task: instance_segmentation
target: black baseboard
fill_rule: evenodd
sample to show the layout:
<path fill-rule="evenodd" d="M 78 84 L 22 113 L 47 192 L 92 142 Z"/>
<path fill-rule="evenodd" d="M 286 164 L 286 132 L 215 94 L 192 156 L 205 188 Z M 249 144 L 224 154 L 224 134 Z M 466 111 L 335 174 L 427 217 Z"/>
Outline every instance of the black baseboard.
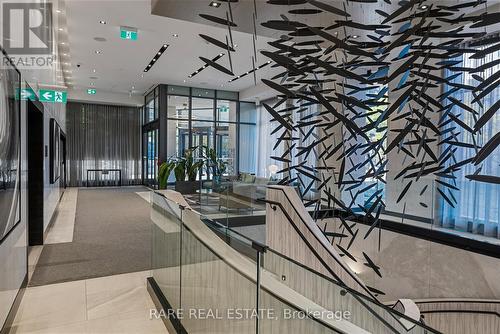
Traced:
<path fill-rule="evenodd" d="M 163 311 L 163 315 L 161 317 L 169 333 L 187 334 L 187 332 L 180 321 L 172 307 L 164 295 L 153 277 L 147 277 L 147 289 L 158 311 Z"/>
<path fill-rule="evenodd" d="M 259 215 L 239 216 L 235 216 L 213 219 L 216 221 L 230 228 L 247 226 L 262 225 L 266 224 L 266 218 L 265 214 L 263 215 Z"/>
<path fill-rule="evenodd" d="M 28 274 L 27 272 L 19 289 L 16 295 L 15 299 L 4 324 L 3 325 L 2 329 L 0 330 L 0 334 L 8 334 L 14 322 L 15 317 L 18 311 L 20 304 L 25 292 L 28 282 Z"/>

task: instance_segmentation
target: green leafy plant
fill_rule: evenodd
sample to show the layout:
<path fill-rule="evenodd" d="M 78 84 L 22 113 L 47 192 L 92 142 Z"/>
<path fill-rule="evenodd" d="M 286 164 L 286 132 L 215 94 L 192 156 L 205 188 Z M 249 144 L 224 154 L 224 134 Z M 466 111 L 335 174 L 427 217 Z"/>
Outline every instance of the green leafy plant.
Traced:
<path fill-rule="evenodd" d="M 202 160 L 195 161 L 193 154 L 197 147 L 185 150 L 183 157 L 177 158 L 172 158 L 167 161 L 162 163 L 159 168 L 158 177 L 159 185 L 160 189 L 164 189 L 167 187 L 168 179 L 172 171 L 174 172 L 174 176 L 177 181 L 196 181 L 196 177 L 200 169 L 204 166 L 204 161 Z"/>
<path fill-rule="evenodd" d="M 183 159 L 185 163 L 184 162 L 185 177 L 189 181 L 195 181 L 200 169 L 203 167 L 205 161 L 201 160 L 195 161 L 193 154 L 197 147 L 193 148 L 185 151 L 184 157 Z"/>
<path fill-rule="evenodd" d="M 206 164 L 207 168 L 211 173 L 214 179 L 220 178 L 226 171 L 227 169 L 228 163 L 217 157 L 216 152 L 213 148 L 210 148 L 206 146 L 202 146 L 204 154 L 204 158 L 206 159 Z"/>
<path fill-rule="evenodd" d="M 170 161 L 163 162 L 159 167 L 158 174 L 159 188 L 162 189 L 166 189 L 167 187 L 168 179 L 172 171 L 175 167 L 175 161 L 169 160 Z"/>

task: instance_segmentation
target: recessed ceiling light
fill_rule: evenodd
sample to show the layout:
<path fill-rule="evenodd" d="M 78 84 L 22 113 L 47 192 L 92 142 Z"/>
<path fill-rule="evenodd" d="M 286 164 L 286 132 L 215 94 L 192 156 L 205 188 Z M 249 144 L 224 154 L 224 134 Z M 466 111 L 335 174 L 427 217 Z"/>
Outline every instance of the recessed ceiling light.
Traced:
<path fill-rule="evenodd" d="M 92 82 L 89 84 L 92 86 L 96 85 Z"/>
<path fill-rule="evenodd" d="M 169 46 L 167 44 L 163 44 L 163 48 L 167 48 Z"/>
<path fill-rule="evenodd" d="M 234 47 L 237 47 L 238 45 L 239 44 L 234 44 Z"/>
<path fill-rule="evenodd" d="M 183 82 L 185 83 L 186 81 L 184 78 Z"/>
<path fill-rule="evenodd" d="M 223 53 L 220 53 L 219 56 L 223 56 Z"/>
<path fill-rule="evenodd" d="M 422 9 L 426 9 L 429 7 L 427 5 L 423 5 L 419 8 Z"/>
<path fill-rule="evenodd" d="M 94 72 L 92 73 L 96 73 L 96 69 L 91 70 Z"/>
<path fill-rule="evenodd" d="M 61 31 L 65 30 L 62 28 L 57 29 L 60 31 Z"/>
<path fill-rule="evenodd" d="M 62 13 L 62 11 L 58 9 L 55 11 L 58 13 Z"/>
<path fill-rule="evenodd" d="M 179 34 L 175 33 L 172 35 L 172 36 L 176 38 L 179 37 Z"/>
<path fill-rule="evenodd" d="M 132 86 L 132 89 L 135 89 L 135 86 Z"/>
<path fill-rule="evenodd" d="M 352 38 L 356 39 L 360 36 L 357 35 L 353 35 Z"/>
<path fill-rule="evenodd" d="M 97 54 L 101 54 L 102 52 L 99 50 L 95 50 L 96 55 Z"/>
<path fill-rule="evenodd" d="M 216 1 L 211 1 L 213 2 L 210 2 L 209 6 L 212 7 L 213 7 L 217 8 L 221 6 L 221 3 L 220 3 Z"/>
<path fill-rule="evenodd" d="M 66 43 L 65 42 L 61 42 L 60 45 L 65 45 Z"/>
<path fill-rule="evenodd" d="M 100 20 L 99 23 L 102 24 L 106 24 L 107 22 L 103 20 Z"/>

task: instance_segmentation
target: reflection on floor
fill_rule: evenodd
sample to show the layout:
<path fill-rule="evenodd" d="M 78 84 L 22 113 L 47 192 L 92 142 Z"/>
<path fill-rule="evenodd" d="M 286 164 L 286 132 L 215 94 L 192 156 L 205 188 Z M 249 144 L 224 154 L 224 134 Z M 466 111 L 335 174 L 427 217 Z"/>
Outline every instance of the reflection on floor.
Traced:
<path fill-rule="evenodd" d="M 10 333 L 48 333 L 52 334 L 61 333 L 91 333 L 95 334 L 124 333 L 167 333 L 162 320 L 150 319 L 150 309 L 155 308 L 146 288 L 146 278 L 152 275 L 150 271 L 138 272 L 62 283 L 27 288 L 21 303 Z"/>

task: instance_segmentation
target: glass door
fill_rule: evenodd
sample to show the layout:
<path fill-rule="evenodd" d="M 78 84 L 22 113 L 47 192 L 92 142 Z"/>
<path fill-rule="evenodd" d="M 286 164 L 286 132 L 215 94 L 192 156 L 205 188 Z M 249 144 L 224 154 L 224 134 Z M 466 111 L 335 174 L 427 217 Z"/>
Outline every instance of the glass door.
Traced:
<path fill-rule="evenodd" d="M 151 130 L 144 133 L 144 139 L 145 147 L 143 159 L 144 163 L 144 183 L 150 187 L 155 188 L 157 184 L 158 162 L 158 131 L 156 128 L 155 130 Z"/>

